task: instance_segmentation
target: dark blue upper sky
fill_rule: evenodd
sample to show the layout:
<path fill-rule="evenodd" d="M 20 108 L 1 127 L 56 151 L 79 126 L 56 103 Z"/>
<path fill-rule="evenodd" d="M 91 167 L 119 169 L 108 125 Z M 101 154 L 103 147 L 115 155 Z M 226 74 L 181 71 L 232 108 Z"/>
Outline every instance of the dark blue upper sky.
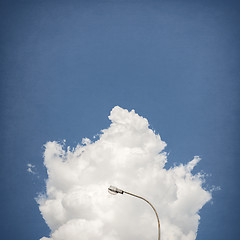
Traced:
<path fill-rule="evenodd" d="M 1 177 L 0 182 L 2 195 L 0 199 L 2 239 L 22 239 L 27 240 L 38 239 L 50 232 L 41 216 L 34 198 L 38 192 L 44 191 L 46 173 L 43 163 L 43 145 L 50 140 L 67 140 L 68 145 L 74 146 L 84 137 L 91 137 L 110 124 L 107 118 L 111 109 L 116 105 L 135 111 L 148 119 L 152 129 L 156 130 L 168 145 L 166 149 L 169 154 L 167 168 L 176 163 L 186 163 L 196 155 L 203 157 L 196 170 L 213 175 L 206 178 L 208 190 L 213 185 L 220 186 L 222 190 L 213 193 L 213 204 L 209 203 L 201 210 L 201 221 L 197 239 L 211 240 L 236 239 L 239 234 L 239 161 L 239 92 L 240 88 L 239 75 L 239 46 L 240 38 L 239 25 L 240 19 L 239 15 L 240 5 L 234 1 L 195 1 L 119 0 L 53 1 L 0 1 L 1 21 L 0 51 L 1 101 Z M 29 174 L 26 170 L 27 162 L 36 165 L 37 176 Z"/>

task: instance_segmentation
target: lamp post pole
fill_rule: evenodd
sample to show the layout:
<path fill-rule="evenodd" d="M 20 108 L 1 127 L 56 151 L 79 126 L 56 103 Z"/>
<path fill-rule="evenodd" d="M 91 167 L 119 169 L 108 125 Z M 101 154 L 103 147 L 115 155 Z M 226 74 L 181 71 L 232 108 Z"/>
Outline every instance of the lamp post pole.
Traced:
<path fill-rule="evenodd" d="M 149 204 L 151 206 L 155 213 L 157 218 L 158 226 L 158 240 L 160 240 L 160 222 L 156 209 L 154 207 L 149 201 L 142 197 L 128 192 L 122 190 L 112 186 L 111 185 L 108 189 L 109 193 L 113 194 L 114 195 L 118 193 L 122 194 L 124 193 L 130 195 L 134 197 L 136 197 L 143 200 Z"/>

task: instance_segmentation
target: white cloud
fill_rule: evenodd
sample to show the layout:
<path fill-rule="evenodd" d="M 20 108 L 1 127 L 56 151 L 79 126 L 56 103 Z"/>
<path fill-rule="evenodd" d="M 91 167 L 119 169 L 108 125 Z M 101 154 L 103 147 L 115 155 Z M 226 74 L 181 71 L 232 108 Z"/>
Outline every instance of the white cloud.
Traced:
<path fill-rule="evenodd" d="M 32 174 L 36 174 L 35 170 L 34 172 L 35 167 L 36 166 L 30 163 L 28 163 L 27 166 L 27 172 L 31 173 Z"/>
<path fill-rule="evenodd" d="M 109 128 L 102 131 L 98 140 L 92 143 L 89 139 L 83 139 L 83 145 L 79 145 L 74 149 L 67 148 L 58 142 L 48 142 L 45 146 L 44 161 L 48 174 L 46 185 L 46 194 L 38 198 L 39 207 L 42 214 L 51 231 L 51 238 L 43 237 L 42 240 L 88 240 L 97 239 L 108 240 L 157 239 L 157 222 L 153 211 L 145 202 L 127 195 L 110 195 L 107 190 L 110 185 L 114 185 L 127 191 L 146 197 L 157 209 L 161 223 L 161 240 L 195 240 L 200 217 L 198 212 L 211 198 L 211 192 L 203 189 L 202 184 L 205 178 L 200 174 L 193 175 L 191 171 L 201 159 L 195 156 L 192 161 L 185 165 L 176 166 L 168 170 L 164 168 L 168 155 L 163 151 L 166 144 L 161 138 L 150 129 L 147 119 L 136 114 L 134 110 L 130 112 L 119 107 L 113 107 L 109 118 L 112 122 Z"/>

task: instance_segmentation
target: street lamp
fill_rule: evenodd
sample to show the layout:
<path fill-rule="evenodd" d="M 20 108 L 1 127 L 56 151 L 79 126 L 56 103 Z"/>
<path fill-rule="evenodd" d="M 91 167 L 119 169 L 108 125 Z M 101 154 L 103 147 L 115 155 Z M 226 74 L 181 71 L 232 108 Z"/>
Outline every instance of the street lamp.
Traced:
<path fill-rule="evenodd" d="M 123 193 L 139 198 L 145 201 L 151 206 L 155 213 L 157 218 L 158 224 L 158 240 L 160 240 L 160 221 L 156 210 L 150 202 L 144 198 L 140 196 L 127 192 L 117 188 L 117 187 L 110 186 L 108 189 L 108 192 L 111 194 L 116 195 L 118 193 L 123 194 Z"/>

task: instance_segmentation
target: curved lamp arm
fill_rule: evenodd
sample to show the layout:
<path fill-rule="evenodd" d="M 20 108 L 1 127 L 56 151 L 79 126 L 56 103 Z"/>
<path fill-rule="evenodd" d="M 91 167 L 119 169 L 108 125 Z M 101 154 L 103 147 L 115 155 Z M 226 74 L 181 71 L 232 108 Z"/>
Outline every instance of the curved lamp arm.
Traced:
<path fill-rule="evenodd" d="M 122 194 L 125 193 L 132 196 L 136 197 L 143 200 L 149 204 L 151 206 L 155 213 L 157 218 L 158 224 L 158 240 L 160 240 L 160 222 L 156 209 L 154 207 L 149 201 L 142 197 L 128 192 L 122 190 L 112 186 L 111 185 L 108 189 L 109 193 L 114 194 L 114 195 L 118 193 Z"/>

